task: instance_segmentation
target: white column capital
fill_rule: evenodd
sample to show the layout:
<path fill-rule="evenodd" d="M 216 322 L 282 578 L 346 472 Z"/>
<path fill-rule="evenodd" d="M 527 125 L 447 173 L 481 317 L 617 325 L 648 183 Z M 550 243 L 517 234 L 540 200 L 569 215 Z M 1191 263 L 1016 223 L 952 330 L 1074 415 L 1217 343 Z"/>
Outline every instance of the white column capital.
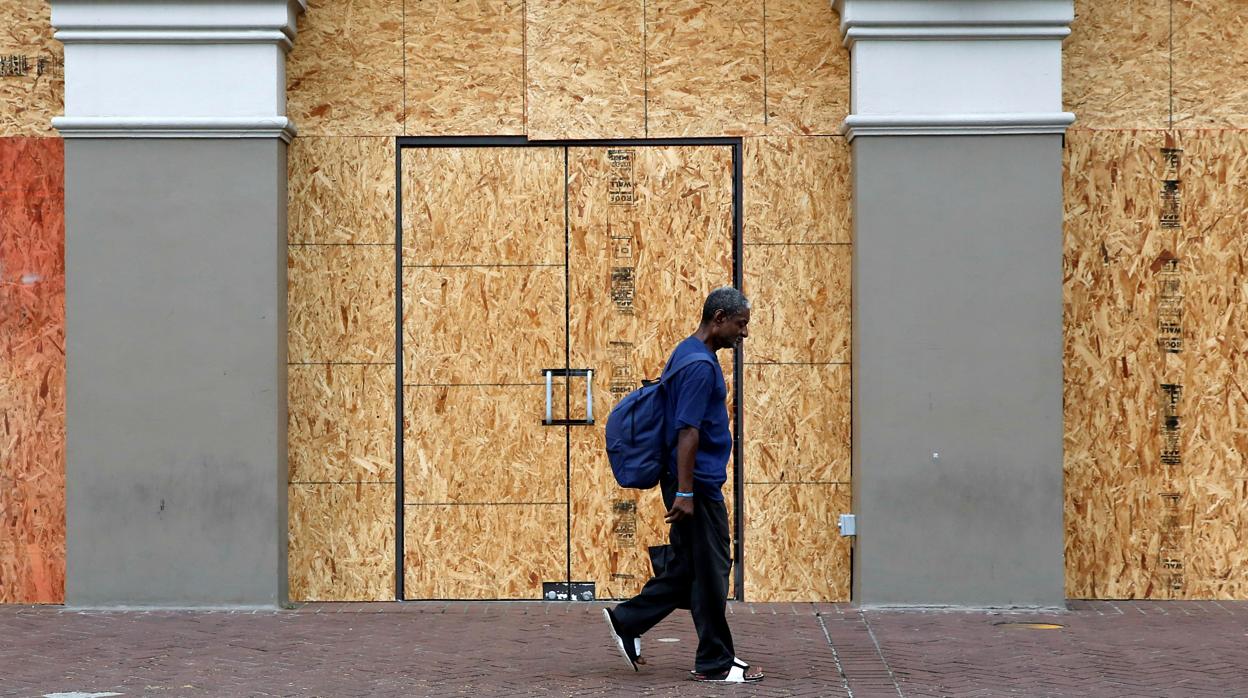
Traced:
<path fill-rule="evenodd" d="M 52 120 L 64 137 L 155 138 L 234 137 L 281 138 L 288 141 L 296 131 L 286 114 L 285 57 L 295 37 L 297 16 L 306 10 L 306 0 L 52 0 L 52 23 L 65 49 L 65 114 Z"/>
<path fill-rule="evenodd" d="M 833 0 L 840 17 L 843 40 L 851 52 L 851 109 L 841 129 L 850 138 L 871 135 L 942 135 L 1064 133 L 1075 117 L 1061 108 L 1061 44 L 1073 19 L 1073 0 Z"/>

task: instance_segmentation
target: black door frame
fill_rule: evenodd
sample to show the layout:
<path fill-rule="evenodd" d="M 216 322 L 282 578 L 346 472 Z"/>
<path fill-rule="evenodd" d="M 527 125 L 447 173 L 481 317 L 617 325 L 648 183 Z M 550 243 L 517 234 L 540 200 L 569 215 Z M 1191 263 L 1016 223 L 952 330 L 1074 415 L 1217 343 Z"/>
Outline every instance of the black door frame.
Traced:
<path fill-rule="evenodd" d="M 395 467 L 396 489 L 395 520 L 395 595 L 397 601 L 404 601 L 404 471 L 403 308 L 403 232 L 402 151 L 411 148 L 540 147 L 565 148 L 565 179 L 567 149 L 575 147 L 719 146 L 731 146 L 732 162 L 733 253 L 733 286 L 742 289 L 743 276 L 743 137 L 710 137 L 635 139 L 531 140 L 524 136 L 408 136 L 395 138 L 395 269 L 396 273 L 395 312 L 395 381 Z M 744 468 L 742 434 L 744 367 L 743 345 L 734 349 L 733 481 L 734 486 L 733 556 L 734 560 L 735 601 L 744 599 L 743 538 Z M 571 583 L 570 521 L 567 536 L 567 581 Z M 565 486 L 570 489 L 570 479 L 565 476 Z M 570 351 L 569 342 L 565 340 L 565 353 Z M 570 495 L 566 503 L 570 519 Z M 569 291 L 565 286 L 565 307 Z M 565 219 L 569 215 L 565 199 Z M 568 269 L 565 253 L 565 275 Z"/>

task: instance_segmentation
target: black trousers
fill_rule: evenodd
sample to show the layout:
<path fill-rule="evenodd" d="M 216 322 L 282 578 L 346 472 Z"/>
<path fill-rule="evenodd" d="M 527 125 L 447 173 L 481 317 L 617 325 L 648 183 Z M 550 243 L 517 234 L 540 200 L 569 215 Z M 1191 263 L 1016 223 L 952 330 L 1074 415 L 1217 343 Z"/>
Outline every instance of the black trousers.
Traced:
<path fill-rule="evenodd" d="M 667 565 L 649 580 L 638 595 L 614 607 L 613 614 L 622 631 L 631 636 L 640 637 L 677 608 L 689 608 L 699 640 L 694 670 L 705 673 L 717 673 L 730 669 L 735 654 L 730 630 L 725 615 L 731 562 L 730 533 L 725 503 L 697 497 L 694 503 L 694 516 L 670 526 L 671 555 Z M 660 483 L 665 505 L 670 511 L 674 498 L 675 482 L 665 477 Z"/>

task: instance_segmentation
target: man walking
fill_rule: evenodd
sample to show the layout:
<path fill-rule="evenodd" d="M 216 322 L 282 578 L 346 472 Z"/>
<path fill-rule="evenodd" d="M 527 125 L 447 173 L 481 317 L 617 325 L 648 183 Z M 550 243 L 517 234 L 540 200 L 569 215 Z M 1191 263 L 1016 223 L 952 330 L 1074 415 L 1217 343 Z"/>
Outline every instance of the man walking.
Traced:
<path fill-rule="evenodd" d="M 660 485 L 670 526 L 671 560 L 635 597 L 603 612 L 616 644 L 635 671 L 640 661 L 640 637 L 677 608 L 689 608 L 699 640 L 692 676 L 693 680 L 737 683 L 761 680 L 764 672 L 737 658 L 725 615 L 731 557 L 729 524 L 722 492 L 733 443 L 727 411 L 725 382 L 715 351 L 736 347 L 747 337 L 751 306 L 742 292 L 726 286 L 710 293 L 704 304 L 699 329 L 676 347 L 668 361 L 669 368 L 698 353 L 709 357 L 708 361 L 694 361 L 667 378 L 667 435 L 674 445 Z"/>

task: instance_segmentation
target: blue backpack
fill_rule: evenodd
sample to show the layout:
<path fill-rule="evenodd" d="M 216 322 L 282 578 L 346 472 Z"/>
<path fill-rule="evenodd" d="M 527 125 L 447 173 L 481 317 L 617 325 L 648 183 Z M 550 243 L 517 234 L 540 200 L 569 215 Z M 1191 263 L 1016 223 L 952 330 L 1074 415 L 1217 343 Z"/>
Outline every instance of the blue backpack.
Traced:
<path fill-rule="evenodd" d="M 671 445 L 667 435 L 666 404 L 666 384 L 671 377 L 687 366 L 700 361 L 712 363 L 712 359 L 705 354 L 697 353 L 684 358 L 674 365 L 669 364 L 658 381 L 646 385 L 628 394 L 613 408 L 608 416 L 605 433 L 608 459 L 617 483 L 623 488 L 650 489 L 657 484 L 668 461 Z"/>

